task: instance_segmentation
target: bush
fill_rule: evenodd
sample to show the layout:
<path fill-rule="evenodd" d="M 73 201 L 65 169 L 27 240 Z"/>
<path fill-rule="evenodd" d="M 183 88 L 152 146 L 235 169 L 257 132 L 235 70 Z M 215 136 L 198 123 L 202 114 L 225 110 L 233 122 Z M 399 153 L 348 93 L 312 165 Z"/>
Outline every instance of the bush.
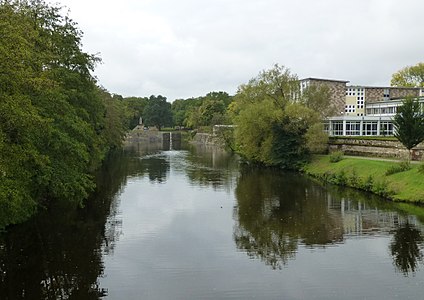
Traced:
<path fill-rule="evenodd" d="M 388 169 L 386 170 L 385 174 L 386 176 L 391 175 L 397 173 L 403 172 L 411 169 L 411 167 L 410 162 L 406 161 L 403 161 L 398 164 L 392 166 Z"/>
<path fill-rule="evenodd" d="M 369 175 L 367 179 L 365 181 L 361 187 L 363 190 L 371 192 L 374 184 L 374 179 L 372 175 Z"/>
<path fill-rule="evenodd" d="M 342 170 L 337 174 L 336 181 L 337 179 L 337 184 L 340 185 L 345 186 L 347 185 L 348 179 L 344 170 Z"/>
<path fill-rule="evenodd" d="M 389 197 L 393 192 L 389 190 L 388 184 L 389 183 L 385 180 L 381 181 L 376 181 L 372 189 L 372 192 L 383 197 Z"/>
<path fill-rule="evenodd" d="M 348 180 L 350 184 L 350 186 L 355 188 L 359 188 L 361 184 L 360 178 L 358 176 L 356 169 L 353 169 L 349 176 Z"/>
<path fill-rule="evenodd" d="M 341 151 L 334 151 L 336 152 L 332 152 L 329 156 L 330 156 L 330 162 L 335 163 L 341 161 L 343 158 L 343 152 Z"/>

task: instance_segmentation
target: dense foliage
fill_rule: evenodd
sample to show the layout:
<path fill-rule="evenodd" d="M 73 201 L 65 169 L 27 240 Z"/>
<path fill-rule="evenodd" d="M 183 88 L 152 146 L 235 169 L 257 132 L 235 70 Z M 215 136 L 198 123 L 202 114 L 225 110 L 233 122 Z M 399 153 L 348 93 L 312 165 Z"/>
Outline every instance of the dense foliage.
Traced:
<path fill-rule="evenodd" d="M 172 110 L 174 118 L 174 122 L 176 126 L 183 127 L 196 128 L 204 126 L 211 126 L 219 124 L 227 124 L 230 122 L 227 116 L 227 109 L 231 102 L 233 97 L 225 92 L 209 92 L 207 95 L 195 98 L 185 99 L 177 99 L 172 104 Z"/>
<path fill-rule="evenodd" d="M 397 113 L 393 119 L 393 123 L 396 129 L 395 135 L 398 140 L 409 150 L 410 150 L 424 140 L 424 111 L 417 99 L 407 98 L 400 107 L 398 107 Z"/>
<path fill-rule="evenodd" d="M 229 107 L 236 127 L 235 138 L 239 153 L 249 161 L 266 165 L 292 169 L 297 169 L 308 157 L 309 151 L 319 149 L 326 141 L 328 137 L 323 132 L 321 121 L 324 113 L 329 106 L 329 97 L 321 97 L 322 93 L 327 93 L 327 91 L 314 88 L 311 92 L 301 94 L 299 89 L 300 85 L 297 76 L 284 67 L 276 65 L 272 69 L 262 72 L 246 84 L 240 86 L 233 102 Z"/>
<path fill-rule="evenodd" d="M 46 205 L 54 199 L 80 205 L 94 186 L 90 173 L 97 168 L 109 149 L 120 144 L 125 130 L 124 108 L 122 104 L 105 91 L 97 87 L 96 82 L 91 73 L 99 58 L 82 51 L 81 46 L 82 33 L 67 15 L 62 15 L 61 8 L 49 5 L 40 0 L 11 1 L 1 0 L 0 5 L 0 197 L 1 225 L 20 221 L 28 217 L 41 205 Z"/>
<path fill-rule="evenodd" d="M 421 62 L 413 66 L 408 66 L 398 71 L 392 75 L 391 84 L 392 86 L 409 87 L 424 87 L 424 63 Z"/>
<path fill-rule="evenodd" d="M 171 107 L 171 103 L 166 101 L 166 97 L 160 96 L 155 96 L 151 95 L 148 99 L 145 107 L 143 111 L 143 119 L 144 119 L 143 123 L 148 126 L 155 126 L 159 130 L 164 126 L 172 126 L 173 124 L 172 114 Z"/>

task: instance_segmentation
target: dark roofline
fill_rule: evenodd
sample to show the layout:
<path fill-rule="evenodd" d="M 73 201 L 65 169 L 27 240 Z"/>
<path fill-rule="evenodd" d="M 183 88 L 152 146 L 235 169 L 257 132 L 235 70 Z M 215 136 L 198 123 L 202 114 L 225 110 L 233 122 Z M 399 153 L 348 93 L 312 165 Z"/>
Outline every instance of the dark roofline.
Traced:
<path fill-rule="evenodd" d="M 338 80 L 328 79 L 318 78 L 308 77 L 310 78 L 306 78 L 299 80 L 301 81 L 310 80 L 323 81 L 334 82 L 347 83 L 350 81 L 342 80 Z"/>

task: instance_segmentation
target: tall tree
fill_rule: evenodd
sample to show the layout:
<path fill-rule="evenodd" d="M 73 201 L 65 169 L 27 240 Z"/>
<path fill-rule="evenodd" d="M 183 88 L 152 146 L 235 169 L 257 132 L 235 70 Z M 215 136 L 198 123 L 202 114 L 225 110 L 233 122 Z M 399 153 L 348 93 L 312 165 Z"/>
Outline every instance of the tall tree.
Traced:
<path fill-rule="evenodd" d="M 306 88 L 302 93 L 301 97 L 301 101 L 305 106 L 314 110 L 320 114 L 322 118 L 325 118 L 336 114 L 337 110 L 334 104 L 330 102 L 331 96 L 331 92 L 328 86 L 311 85 Z"/>
<path fill-rule="evenodd" d="M 237 126 L 235 130 L 236 146 L 241 155 L 248 160 L 267 165 L 293 169 L 298 168 L 302 162 L 306 160 L 309 152 L 307 140 L 312 134 L 307 134 L 311 129 L 316 130 L 315 124 L 319 124 L 321 120 L 320 114 L 300 100 L 299 87 L 299 82 L 296 75 L 292 74 L 289 69 L 276 65 L 271 70 L 263 71 L 256 77 L 252 79 L 246 84 L 240 86 L 234 101 L 229 108 L 233 116 L 234 122 Z M 314 135 L 314 143 L 325 143 L 325 141 L 318 141 Z M 312 106 L 312 97 L 308 103 Z"/>
<path fill-rule="evenodd" d="M 63 201 L 77 205 L 81 205 L 94 185 L 91 174 L 105 156 L 111 144 L 118 145 L 122 136 L 123 131 L 112 131 L 119 127 L 120 121 L 112 111 L 119 106 L 107 105 L 108 100 L 102 98 L 95 80 L 91 73 L 99 59 L 82 51 L 82 33 L 68 16 L 62 14 L 62 9 L 54 5 L 49 5 L 41 0 L 0 0 L 0 211 L 5 215 L 0 217 L 0 225 L 21 221 L 33 213 L 38 205 L 44 206 L 53 201 Z"/>
<path fill-rule="evenodd" d="M 128 98 L 124 98 L 124 102 L 127 108 L 127 111 L 129 120 L 128 129 L 132 129 L 139 124 L 140 117 L 144 116 L 143 115 L 143 112 L 146 106 L 148 101 L 148 97 L 139 98 L 141 97 L 126 97 Z"/>
<path fill-rule="evenodd" d="M 395 135 L 400 142 L 408 149 L 411 156 L 411 149 L 423 141 L 424 141 L 424 111 L 418 100 L 410 97 L 403 102 L 402 106 L 398 107 L 397 112 L 393 119 L 393 123 L 396 130 Z"/>
<path fill-rule="evenodd" d="M 391 84 L 392 86 L 419 87 L 424 87 L 424 63 L 421 62 L 413 66 L 408 66 L 398 71 L 392 75 Z"/>
<path fill-rule="evenodd" d="M 144 123 L 148 126 L 156 126 L 160 130 L 164 126 L 172 126 L 173 123 L 171 107 L 171 104 L 166 101 L 166 97 L 160 96 L 162 95 L 156 96 L 150 96 L 144 109 L 143 114 Z"/>

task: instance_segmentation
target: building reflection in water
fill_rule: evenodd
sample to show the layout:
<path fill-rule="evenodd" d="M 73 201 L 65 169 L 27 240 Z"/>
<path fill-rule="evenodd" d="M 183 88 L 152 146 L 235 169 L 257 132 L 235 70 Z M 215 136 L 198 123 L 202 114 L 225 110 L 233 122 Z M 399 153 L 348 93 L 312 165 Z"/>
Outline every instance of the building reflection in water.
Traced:
<path fill-rule="evenodd" d="M 249 256 L 258 258 L 262 260 L 273 268 L 280 268 L 296 256 L 299 245 L 312 248 L 323 248 L 341 243 L 352 237 L 368 237 L 372 235 L 384 235 L 392 238 L 389 248 L 395 267 L 405 275 L 416 271 L 419 263 L 423 258 L 422 251 L 424 227 L 417 217 L 403 213 L 392 203 L 385 202 L 380 198 L 349 189 L 330 187 L 326 188 L 298 174 L 272 170 L 244 169 L 238 179 L 235 192 L 237 203 L 234 212 L 234 217 L 236 224 L 234 231 L 234 239 L 238 248 L 246 252 Z"/>

